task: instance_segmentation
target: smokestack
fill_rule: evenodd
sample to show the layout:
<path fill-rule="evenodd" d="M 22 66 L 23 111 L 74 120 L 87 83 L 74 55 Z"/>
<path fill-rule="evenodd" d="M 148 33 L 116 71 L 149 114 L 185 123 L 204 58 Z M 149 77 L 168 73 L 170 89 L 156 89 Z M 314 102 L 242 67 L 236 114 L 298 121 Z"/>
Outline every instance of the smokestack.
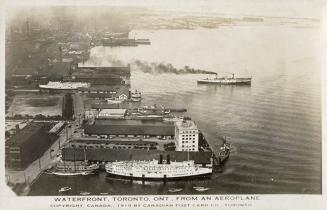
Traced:
<path fill-rule="evenodd" d="M 62 63 L 62 48 L 63 47 L 59 46 L 59 62 Z"/>
<path fill-rule="evenodd" d="M 131 99 L 131 91 L 129 90 L 128 94 L 128 98 Z"/>
<path fill-rule="evenodd" d="M 168 153 L 167 158 L 167 164 L 170 164 L 170 155 Z"/>
<path fill-rule="evenodd" d="M 160 154 L 159 159 L 159 164 L 162 164 L 163 162 L 163 156 L 164 155 Z"/>

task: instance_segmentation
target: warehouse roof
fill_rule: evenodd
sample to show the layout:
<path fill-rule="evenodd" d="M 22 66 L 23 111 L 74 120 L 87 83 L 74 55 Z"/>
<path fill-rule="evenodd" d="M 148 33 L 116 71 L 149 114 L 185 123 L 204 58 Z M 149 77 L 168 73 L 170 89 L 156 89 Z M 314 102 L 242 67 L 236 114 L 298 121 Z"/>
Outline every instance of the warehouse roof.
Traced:
<path fill-rule="evenodd" d="M 85 134 L 108 135 L 146 135 L 165 136 L 173 136 L 175 131 L 175 127 L 173 126 L 161 126 L 139 125 L 90 125 L 85 127 L 84 128 L 84 132 Z"/>
<path fill-rule="evenodd" d="M 99 115 L 125 115 L 126 111 L 126 109 L 102 109 L 99 113 Z"/>
<path fill-rule="evenodd" d="M 147 145 L 152 144 L 156 145 L 159 143 L 151 141 L 138 140 L 134 141 L 128 140 L 113 140 L 95 139 L 76 139 L 74 140 L 73 140 L 69 143 L 78 143 L 95 144 L 120 144 L 127 145 L 125 144 L 138 145 L 142 145 L 146 144 Z"/>
<path fill-rule="evenodd" d="M 115 161 L 144 160 L 148 160 L 159 159 L 160 154 L 163 155 L 164 159 L 167 158 L 168 153 L 170 156 L 170 161 L 186 161 L 188 158 L 188 152 L 182 151 L 168 151 L 146 150 L 130 150 L 108 149 L 86 149 L 85 152 L 87 160 L 94 161 L 108 161 L 112 162 Z M 84 160 L 84 149 L 63 148 L 62 153 L 62 158 L 65 160 Z M 198 164 L 206 163 L 207 164 L 211 162 L 211 158 L 212 154 L 211 152 L 189 152 L 189 159 L 194 161 Z"/>
<path fill-rule="evenodd" d="M 32 138 L 30 137 L 37 138 L 40 136 L 42 136 L 47 135 L 47 134 L 50 129 L 54 124 L 52 123 L 35 123 L 33 122 L 31 123 L 20 130 L 7 141 L 6 140 L 6 144 L 19 144 L 19 145 L 29 141 Z"/>

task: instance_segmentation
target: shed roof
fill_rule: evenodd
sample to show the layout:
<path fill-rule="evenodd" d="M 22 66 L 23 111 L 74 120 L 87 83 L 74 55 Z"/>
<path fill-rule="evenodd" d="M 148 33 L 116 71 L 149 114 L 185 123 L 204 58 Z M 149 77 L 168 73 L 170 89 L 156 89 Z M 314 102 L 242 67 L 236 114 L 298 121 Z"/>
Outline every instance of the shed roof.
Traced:
<path fill-rule="evenodd" d="M 159 159 L 160 154 L 163 155 L 164 159 L 167 158 L 168 153 L 170 156 L 170 161 L 186 161 L 188 158 L 188 152 L 182 151 L 168 151 L 146 150 L 131 150 L 109 149 L 86 149 L 85 152 L 87 160 L 94 161 L 111 161 L 109 162 L 118 161 L 145 160 Z M 65 160 L 84 160 L 84 149 L 64 148 L 62 151 L 62 158 Z M 204 163 L 208 165 L 211 161 L 212 152 L 189 152 L 189 159 L 195 161 L 195 163 L 200 164 Z"/>
<path fill-rule="evenodd" d="M 139 125 L 90 125 L 85 127 L 84 128 L 84 132 L 85 134 L 108 135 L 145 135 L 164 136 L 173 136 L 175 131 L 175 127 L 173 126 L 161 126 Z"/>

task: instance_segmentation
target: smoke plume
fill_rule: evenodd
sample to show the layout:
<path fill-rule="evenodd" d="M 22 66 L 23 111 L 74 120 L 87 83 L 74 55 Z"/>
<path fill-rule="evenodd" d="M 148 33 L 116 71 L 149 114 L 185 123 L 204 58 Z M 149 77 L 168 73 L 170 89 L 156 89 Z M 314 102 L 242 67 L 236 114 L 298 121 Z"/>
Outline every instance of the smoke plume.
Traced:
<path fill-rule="evenodd" d="M 138 68 L 136 69 L 146 73 L 157 74 L 165 73 L 182 74 L 218 74 L 215 72 L 198 69 L 195 69 L 188 66 L 183 67 L 185 68 L 179 68 L 181 69 L 175 68 L 172 64 L 158 63 L 148 63 L 143 61 L 137 60 L 135 61 L 133 61 L 132 64 L 134 66 Z"/>
<path fill-rule="evenodd" d="M 173 74 L 218 74 L 215 72 L 198 69 L 195 69 L 188 66 L 186 66 L 183 68 L 177 68 L 175 67 L 171 64 L 161 63 L 157 63 L 153 62 L 149 63 L 145 61 L 137 60 L 128 60 L 124 61 L 113 56 L 107 56 L 109 55 L 103 56 L 106 52 L 101 52 L 95 51 L 97 52 L 91 52 L 91 56 L 90 57 L 86 62 L 78 64 L 80 65 L 78 66 L 85 67 L 95 67 L 118 66 L 126 66 L 131 63 L 131 71 L 136 70 L 141 71 L 145 73 L 156 74 L 168 73 Z"/>

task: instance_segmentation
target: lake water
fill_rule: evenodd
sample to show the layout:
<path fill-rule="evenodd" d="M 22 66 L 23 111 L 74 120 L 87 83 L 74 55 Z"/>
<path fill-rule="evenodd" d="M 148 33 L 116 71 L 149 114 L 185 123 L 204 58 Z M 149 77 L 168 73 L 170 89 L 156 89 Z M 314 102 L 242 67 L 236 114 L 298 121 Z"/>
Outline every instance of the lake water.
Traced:
<path fill-rule="evenodd" d="M 273 25 L 224 26 L 216 29 L 181 30 L 136 31 L 136 38 L 151 38 L 151 45 L 143 45 L 136 47 L 111 48 L 107 47 L 94 47 L 91 52 L 91 58 L 85 65 L 107 66 L 114 62 L 126 64 L 131 63 L 132 72 L 131 81 L 132 88 L 142 91 L 144 104 L 161 104 L 168 107 L 188 108 L 187 114 L 195 121 L 213 148 L 220 144 L 219 136 L 226 136 L 233 148 L 229 159 L 226 163 L 223 173 L 215 174 L 210 180 L 162 183 L 149 182 L 143 183 L 108 179 L 103 172 L 95 176 L 67 177 L 59 177 L 43 174 L 32 186 L 31 195 L 57 195 L 59 187 L 71 185 L 72 189 L 68 194 L 77 194 L 81 191 L 88 191 L 94 194 L 106 193 L 110 195 L 127 194 L 169 194 L 168 189 L 176 187 L 184 189 L 176 194 L 199 194 L 191 186 L 209 186 L 210 190 L 200 193 L 217 194 L 249 193 L 321 193 L 321 128 L 319 34 L 319 28 L 298 28 L 277 24 Z M 151 63 L 170 63 L 179 68 L 187 66 L 217 72 L 223 75 L 233 72 L 237 76 L 253 76 L 252 86 L 231 86 L 197 85 L 196 80 L 207 76 L 192 74 L 151 74 L 140 71 L 134 60 Z"/>

